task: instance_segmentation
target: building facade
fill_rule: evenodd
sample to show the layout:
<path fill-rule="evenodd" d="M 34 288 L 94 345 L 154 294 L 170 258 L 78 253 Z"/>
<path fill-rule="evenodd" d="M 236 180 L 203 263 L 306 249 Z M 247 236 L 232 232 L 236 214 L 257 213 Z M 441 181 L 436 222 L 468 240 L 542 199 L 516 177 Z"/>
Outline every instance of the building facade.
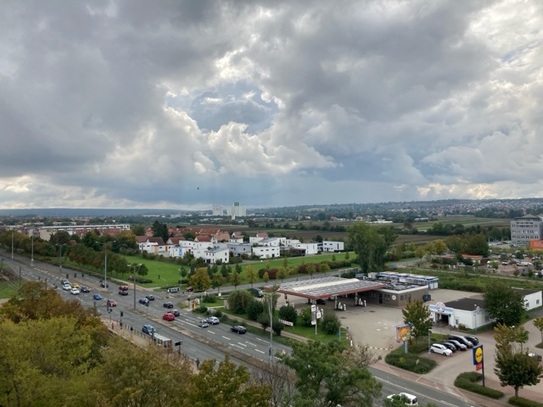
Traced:
<path fill-rule="evenodd" d="M 511 221 L 511 243 L 518 246 L 528 246 L 531 240 L 541 240 L 543 237 L 543 219 L 539 216 L 527 215 L 522 217 L 516 218 Z"/>

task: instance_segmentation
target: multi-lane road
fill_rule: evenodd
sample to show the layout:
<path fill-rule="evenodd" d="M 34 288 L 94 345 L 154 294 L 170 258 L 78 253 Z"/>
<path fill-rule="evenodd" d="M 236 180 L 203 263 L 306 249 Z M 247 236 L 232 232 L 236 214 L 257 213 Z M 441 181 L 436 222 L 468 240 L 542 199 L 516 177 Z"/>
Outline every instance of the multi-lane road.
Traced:
<path fill-rule="evenodd" d="M 188 305 L 188 295 L 183 293 L 171 294 L 164 291 L 151 291 L 130 285 L 129 295 L 121 296 L 118 292 L 118 285 L 108 280 L 109 288 L 102 288 L 100 282 L 104 279 L 68 269 L 36 261 L 32 265 L 28 258 L 16 256 L 12 259 L 9 253 L 0 253 L 2 263 L 18 273 L 23 280 L 41 281 L 49 287 L 55 287 L 64 299 L 77 300 L 87 307 L 95 307 L 106 323 L 115 323 L 118 330 L 121 322 L 124 330 L 132 330 L 133 334 L 147 337 L 141 331 L 143 324 L 152 324 L 156 329 L 158 334 L 170 338 L 175 343 L 181 342 L 181 347 L 176 349 L 194 361 L 210 359 L 223 360 L 226 354 L 236 363 L 245 365 L 254 372 L 270 360 L 270 343 L 268 338 L 248 333 L 241 335 L 230 332 L 230 326 L 225 324 L 211 325 L 206 328 L 198 327 L 198 321 L 203 317 L 180 306 L 185 301 Z M 383 395 L 404 391 L 418 395 L 421 403 L 433 403 L 440 406 L 459 407 L 478 406 L 476 404 L 439 390 L 378 369 L 370 368 L 374 376 L 383 383 Z M 63 290 L 61 283 L 62 278 L 90 288 L 90 293 L 75 295 Z M 164 302 L 172 302 L 181 314 L 173 321 L 164 321 L 162 317 L 164 313 L 171 310 L 163 307 Z M 278 343 L 272 343 L 273 357 L 284 352 L 290 353 L 290 348 Z M 153 294 L 156 299 L 147 306 L 139 303 L 139 299 L 149 294 Z M 114 307 L 106 307 L 106 299 L 114 299 L 118 305 Z M 93 300 L 94 293 L 99 293 L 104 299 L 97 301 Z"/>

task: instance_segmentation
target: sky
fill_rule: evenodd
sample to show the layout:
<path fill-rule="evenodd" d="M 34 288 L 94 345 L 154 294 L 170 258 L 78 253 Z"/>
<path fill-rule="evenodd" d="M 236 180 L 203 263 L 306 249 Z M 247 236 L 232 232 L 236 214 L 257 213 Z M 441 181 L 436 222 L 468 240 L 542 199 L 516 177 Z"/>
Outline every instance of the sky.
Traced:
<path fill-rule="evenodd" d="M 229 206 L 235 201 L 248 208 L 321 204 L 366 203 L 452 199 L 485 199 L 543 197 L 543 2 L 539 0 L 466 1 L 450 0 L 184 0 L 50 0 L 2 0 L 0 18 L 0 208 L 147 208 L 210 209 L 213 204 Z"/>

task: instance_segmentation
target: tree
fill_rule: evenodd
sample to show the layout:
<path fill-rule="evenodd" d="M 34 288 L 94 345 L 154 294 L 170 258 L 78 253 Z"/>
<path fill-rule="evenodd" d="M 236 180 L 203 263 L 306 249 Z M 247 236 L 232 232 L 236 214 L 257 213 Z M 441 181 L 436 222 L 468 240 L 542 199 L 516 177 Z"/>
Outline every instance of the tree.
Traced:
<path fill-rule="evenodd" d="M 224 361 L 221 361 L 216 368 L 216 360 L 210 360 L 204 361 L 201 365 L 198 374 L 193 377 L 191 381 L 191 385 L 184 405 L 199 407 L 211 406 L 216 407 L 228 407 L 232 406 L 249 407 L 268 407 L 271 396 L 271 388 L 266 385 L 251 382 L 249 372 L 245 366 L 239 366 L 231 362 L 227 355 Z"/>
<path fill-rule="evenodd" d="M 208 273 L 207 268 L 202 267 L 197 269 L 195 273 L 189 278 L 189 283 L 195 291 L 205 291 L 211 287 L 211 280 Z"/>
<path fill-rule="evenodd" d="M 235 272 L 235 273 L 230 274 L 229 279 L 230 283 L 234 286 L 235 289 L 237 289 L 237 286 L 241 284 L 241 278 L 239 274 L 240 273 Z"/>
<path fill-rule="evenodd" d="M 543 343 L 543 317 L 539 317 L 534 319 L 533 322 L 536 328 L 540 331 L 541 335 L 541 339 Z"/>
<path fill-rule="evenodd" d="M 340 405 L 345 406 L 373 406 L 375 399 L 381 393 L 381 384 L 370 373 L 367 365 L 361 363 L 362 359 L 346 351 L 335 340 L 326 344 L 318 342 L 311 341 L 307 343 L 293 343 L 292 354 L 283 356 L 283 362 L 296 372 L 296 391 L 292 398 L 290 405 L 297 407 L 302 406 L 312 406 L 319 407 Z"/>
<path fill-rule="evenodd" d="M 349 242 L 354 251 L 358 256 L 361 268 L 364 273 L 378 272 L 383 270 L 385 262 L 385 255 L 388 247 L 384 237 L 378 233 L 374 227 L 364 223 L 358 223 L 348 228 L 348 236 Z"/>
<path fill-rule="evenodd" d="M 486 285 L 483 295 L 484 301 L 484 307 L 490 317 L 495 318 L 498 322 L 509 326 L 518 325 L 521 321 L 525 313 L 524 300 L 520 292 L 512 288 L 506 283 L 497 279 L 491 283 Z"/>
<path fill-rule="evenodd" d="M 291 322 L 295 325 L 298 316 L 296 310 L 293 306 L 289 305 L 284 305 L 282 306 L 281 306 L 278 312 L 279 317 L 284 320 Z"/>
<path fill-rule="evenodd" d="M 257 275 L 253 267 L 251 266 L 247 266 L 246 271 L 247 278 L 252 287 L 257 278 Z"/>
<path fill-rule="evenodd" d="M 211 284 L 212 288 L 217 288 L 217 292 L 219 293 L 220 291 L 220 287 L 224 284 L 225 280 L 225 279 L 222 274 L 218 273 L 216 274 L 214 274 L 211 280 Z"/>
<path fill-rule="evenodd" d="M 165 243 L 166 242 L 167 242 L 169 238 L 169 234 L 167 225 L 162 223 L 157 220 L 156 219 L 152 226 L 153 233 L 153 237 L 161 237 Z"/>
<path fill-rule="evenodd" d="M 411 337 L 414 338 L 417 343 L 418 338 L 427 336 L 433 324 L 431 318 L 431 313 L 428 307 L 421 301 L 417 300 L 409 303 L 401 310 L 404 318 L 404 323 L 411 325 Z"/>
<path fill-rule="evenodd" d="M 496 366 L 494 370 L 499 379 L 502 386 L 510 386 L 514 388 L 517 398 L 519 389 L 527 385 L 529 386 L 538 384 L 543 374 L 543 368 L 536 359 L 523 352 L 516 353 L 508 351 L 498 351 L 495 358 Z"/>
<path fill-rule="evenodd" d="M 254 301 L 254 299 L 250 292 L 246 290 L 237 290 L 233 292 L 228 296 L 228 308 L 233 312 L 237 314 L 242 314 L 247 312 L 248 307 L 250 303 Z"/>

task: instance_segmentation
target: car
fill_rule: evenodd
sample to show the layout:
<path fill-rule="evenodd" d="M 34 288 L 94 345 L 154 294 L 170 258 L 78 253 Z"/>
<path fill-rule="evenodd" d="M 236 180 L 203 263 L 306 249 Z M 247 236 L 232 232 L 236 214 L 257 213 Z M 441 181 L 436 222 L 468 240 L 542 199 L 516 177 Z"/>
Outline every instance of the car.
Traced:
<path fill-rule="evenodd" d="M 457 347 L 452 343 L 447 341 L 445 341 L 441 343 L 453 352 L 453 353 L 457 351 Z"/>
<path fill-rule="evenodd" d="M 99 294 L 97 293 L 93 295 L 93 300 L 98 301 L 103 299 L 103 297 Z"/>
<path fill-rule="evenodd" d="M 76 287 L 74 288 L 80 289 L 80 285 L 77 283 L 73 283 L 71 284 L 72 288 Z"/>
<path fill-rule="evenodd" d="M 165 302 L 163 305 L 164 308 L 168 308 L 169 309 L 174 308 L 174 304 L 171 302 Z"/>
<path fill-rule="evenodd" d="M 172 312 L 168 312 L 163 315 L 162 319 L 168 321 L 173 321 L 175 320 L 175 316 Z"/>
<path fill-rule="evenodd" d="M 181 315 L 179 310 L 175 309 L 174 308 L 171 312 L 174 316 L 179 317 Z"/>
<path fill-rule="evenodd" d="M 171 287 L 167 289 L 167 292 L 170 293 L 179 293 L 179 287 Z"/>
<path fill-rule="evenodd" d="M 106 304 L 107 307 L 116 307 L 117 305 L 116 301 L 112 299 L 107 299 Z"/>
<path fill-rule="evenodd" d="M 543 357 L 542 355 L 530 352 L 526 354 L 531 358 L 536 359 L 538 361 L 542 361 Z"/>
<path fill-rule="evenodd" d="M 317 299 L 316 302 L 317 305 L 325 305 L 326 303 L 326 299 Z"/>
<path fill-rule="evenodd" d="M 247 290 L 254 296 L 260 298 L 262 298 L 264 295 L 263 291 L 261 289 L 254 287 L 250 288 Z"/>
<path fill-rule="evenodd" d="M 129 294 L 129 292 L 127 291 L 119 290 L 119 295 L 124 296 L 128 296 Z"/>
<path fill-rule="evenodd" d="M 109 286 L 109 284 L 108 283 L 101 280 L 100 282 L 100 286 L 103 288 L 108 288 Z"/>
<path fill-rule="evenodd" d="M 147 334 L 149 335 L 153 335 L 156 333 L 156 329 L 151 325 L 149 324 L 144 324 L 142 328 L 142 332 Z"/>
<path fill-rule="evenodd" d="M 411 394 L 402 392 L 397 394 L 392 394 L 388 396 L 387 397 L 388 400 L 399 400 L 404 402 L 406 406 L 418 406 L 418 401 L 417 397 Z"/>
<path fill-rule="evenodd" d="M 455 345 L 457 349 L 458 350 L 465 351 L 467 350 L 467 346 L 463 343 L 457 340 L 453 339 L 448 339 L 447 342 L 449 342 Z"/>
<path fill-rule="evenodd" d="M 231 327 L 231 331 L 238 334 L 244 334 L 248 331 L 247 330 L 244 326 L 238 325 Z"/>
<path fill-rule="evenodd" d="M 62 288 L 64 289 L 62 290 L 69 291 L 72 289 L 72 286 L 69 284 L 64 284 Z"/>
<path fill-rule="evenodd" d="M 206 328 L 210 326 L 209 325 L 207 321 L 208 320 L 203 319 L 198 322 L 198 326 L 202 328 Z"/>
<path fill-rule="evenodd" d="M 72 287 L 70 291 L 72 295 L 76 295 L 80 294 L 80 289 L 79 289 L 75 287 Z"/>
<path fill-rule="evenodd" d="M 468 340 L 463 336 L 461 335 L 451 334 L 447 337 L 450 339 L 456 340 L 461 343 L 463 343 L 467 348 L 471 348 L 475 345 L 470 341 Z"/>
<path fill-rule="evenodd" d="M 119 291 L 127 291 L 129 290 L 129 286 L 127 285 L 120 285 L 119 287 Z"/>
<path fill-rule="evenodd" d="M 435 343 L 431 345 L 430 350 L 431 353 L 435 353 L 447 356 L 451 356 L 452 355 L 452 351 L 442 344 Z"/>
<path fill-rule="evenodd" d="M 70 281 L 66 279 L 61 279 L 60 282 L 61 280 L 61 285 L 67 285 L 65 284 L 71 285 Z"/>
<path fill-rule="evenodd" d="M 139 301 L 139 303 L 147 306 L 149 305 L 149 300 L 146 298 L 140 298 Z"/>
<path fill-rule="evenodd" d="M 479 340 L 477 337 L 470 335 L 464 335 L 464 338 L 472 343 L 474 347 L 475 346 L 478 345 L 480 341 Z"/>
<path fill-rule="evenodd" d="M 211 316 L 207 318 L 207 322 L 212 325 L 216 325 L 220 323 L 220 321 L 218 317 L 214 316 Z"/>
<path fill-rule="evenodd" d="M 80 290 L 83 293 L 88 293 L 90 292 L 90 288 L 86 286 L 82 286 Z"/>
<path fill-rule="evenodd" d="M 146 298 L 150 301 L 154 301 L 155 300 L 155 296 L 151 294 L 147 294 L 145 298 Z"/>

